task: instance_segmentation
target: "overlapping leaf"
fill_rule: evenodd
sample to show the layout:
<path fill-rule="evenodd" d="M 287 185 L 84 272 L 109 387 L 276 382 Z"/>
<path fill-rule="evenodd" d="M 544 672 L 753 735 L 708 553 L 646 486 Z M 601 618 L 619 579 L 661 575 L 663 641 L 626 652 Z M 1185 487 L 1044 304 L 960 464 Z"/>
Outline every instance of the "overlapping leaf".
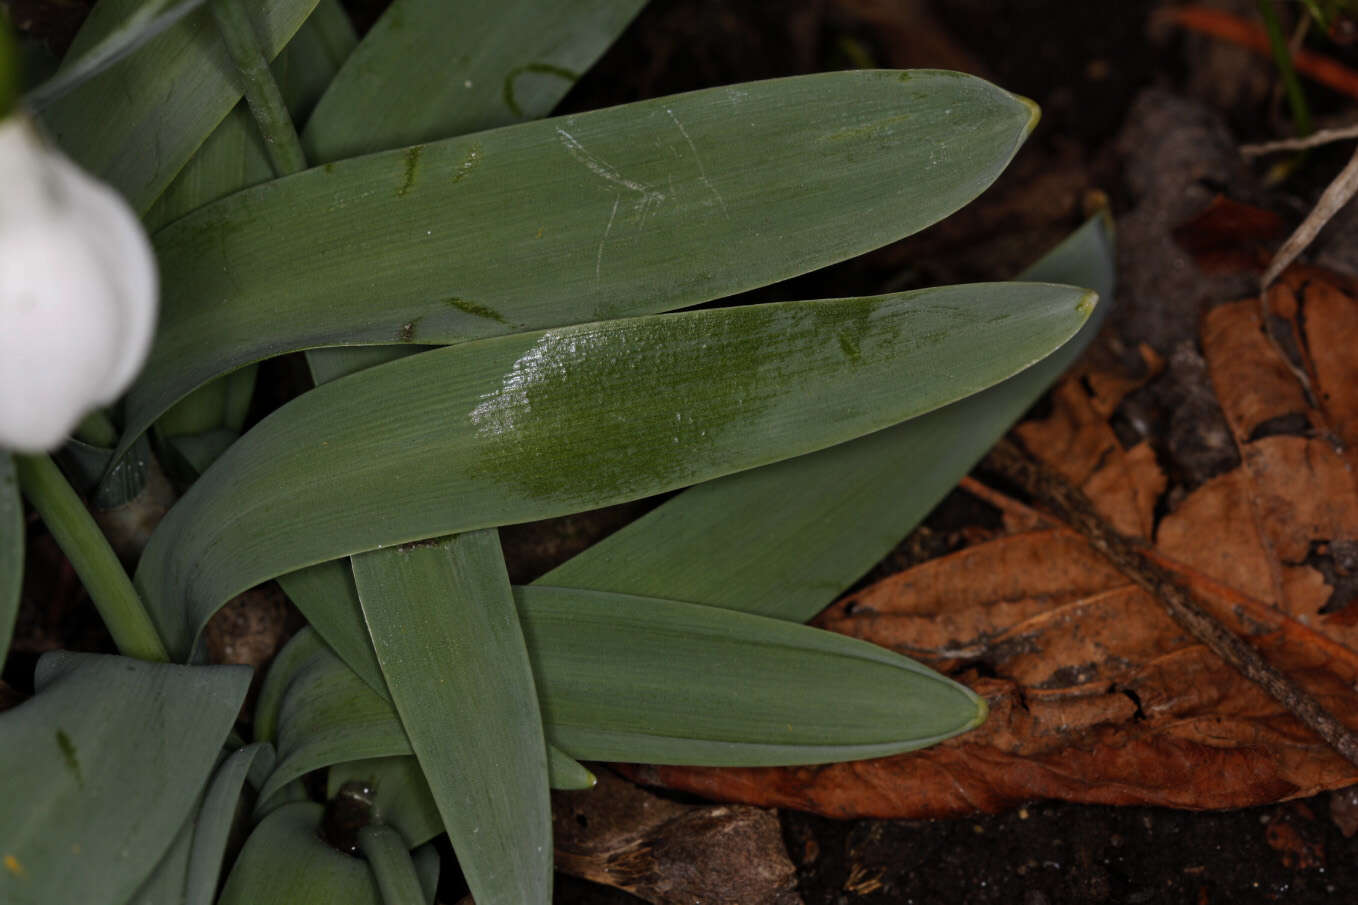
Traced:
<path fill-rule="evenodd" d="M 268 815 L 250 835 L 228 878 L 218 905 L 384 905 L 374 875 L 365 860 L 344 854 L 323 841 L 318 831 L 324 810 L 320 804 L 301 802 L 282 806 Z"/>
<path fill-rule="evenodd" d="M 970 201 L 1002 171 L 1036 118 L 1032 105 L 972 76 L 928 71 L 834 73 L 720 88 L 490 131 L 331 164 L 231 196 L 169 226 L 155 237 L 164 283 L 162 319 L 149 362 L 129 397 L 125 446 L 176 400 L 207 380 L 254 361 L 297 349 L 354 344 L 445 343 L 519 330 L 654 312 L 698 303 L 808 271 L 916 232 Z"/>
<path fill-rule="evenodd" d="M 178 656 L 186 655 L 201 625 L 228 597 L 267 578 L 355 552 L 471 529 L 556 515 L 663 491 L 823 448 L 922 414 L 1011 376 L 1069 340 L 1092 310 L 1094 294 L 1047 284 L 1008 283 L 949 287 L 899 295 L 696 311 L 492 338 L 413 356 L 321 386 L 277 411 L 222 457 L 165 518 L 147 548 L 136 577 L 160 630 Z"/>
<path fill-rule="evenodd" d="M 5 868 L 0 871 L 0 899 L 15 905 L 48 905 L 53 902 L 124 903 L 150 873 L 187 819 L 242 702 L 250 673 L 241 667 L 189 667 L 150 663 L 121 657 L 57 652 L 42 657 L 34 680 L 39 693 L 32 699 L 0 716 L 0 797 L 5 803 L 6 820 L 0 821 L 0 848 Z"/>

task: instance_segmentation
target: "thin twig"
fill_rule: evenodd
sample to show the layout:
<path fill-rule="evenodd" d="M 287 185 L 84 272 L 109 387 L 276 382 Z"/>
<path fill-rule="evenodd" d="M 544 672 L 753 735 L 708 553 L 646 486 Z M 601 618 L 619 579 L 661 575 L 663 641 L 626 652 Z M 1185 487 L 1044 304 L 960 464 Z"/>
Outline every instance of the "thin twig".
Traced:
<path fill-rule="evenodd" d="M 1240 146 L 1239 151 L 1243 157 L 1257 157 L 1282 152 L 1304 150 L 1340 141 L 1358 138 L 1358 123 L 1352 125 L 1318 130 L 1308 136 Z"/>
<path fill-rule="evenodd" d="M 1261 280 L 1261 291 L 1266 290 L 1298 255 L 1305 250 L 1334 215 L 1348 203 L 1358 192 L 1358 148 L 1344 168 L 1325 190 L 1308 216 L 1278 250 Z"/>
<path fill-rule="evenodd" d="M 1009 439 L 1002 439 L 987 457 L 985 464 L 1024 489 L 1037 501 L 1055 511 L 1059 518 L 1075 529 L 1126 576 L 1157 599 L 1182 627 L 1252 682 L 1254 682 L 1350 762 L 1358 765 L 1358 737 L 1313 697 L 1264 660 L 1257 651 L 1210 615 L 1192 592 L 1181 583 L 1172 572 L 1147 557 L 1144 545 L 1117 532 L 1097 513 L 1088 497 L 1051 469 L 1034 460 Z"/>

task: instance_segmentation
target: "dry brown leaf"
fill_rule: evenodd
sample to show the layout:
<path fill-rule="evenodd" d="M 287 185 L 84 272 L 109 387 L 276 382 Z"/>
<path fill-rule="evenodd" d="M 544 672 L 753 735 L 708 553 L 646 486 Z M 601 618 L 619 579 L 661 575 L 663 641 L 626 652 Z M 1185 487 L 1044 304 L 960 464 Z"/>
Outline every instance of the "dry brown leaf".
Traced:
<path fill-rule="evenodd" d="M 1358 783 L 1358 772 L 1267 695 L 1190 637 L 1152 598 L 1126 580 L 1072 531 L 1049 520 L 1040 528 L 1022 504 L 1002 501 L 1007 523 L 1023 530 L 917 566 L 837 602 L 817 619 L 820 626 L 889 646 L 951 674 L 986 696 L 992 711 L 988 723 L 972 733 L 919 753 L 863 762 L 791 769 L 712 770 L 654 767 L 637 770 L 641 778 L 716 798 L 805 809 L 834 816 L 933 817 L 999 809 L 1036 798 L 1197 808 L 1243 807 L 1302 796 Z M 1257 299 L 1216 308 L 1203 324 L 1203 349 L 1214 385 L 1241 454 L 1241 466 L 1194 489 L 1156 526 L 1153 516 L 1167 483 L 1147 443 L 1123 449 L 1108 419 L 1135 381 L 1087 372 L 1070 376 L 1054 393 L 1051 415 L 1017 429 L 1029 450 L 1084 489 L 1112 525 L 1155 541 L 1155 557 L 1202 597 L 1212 614 L 1351 726 L 1358 726 L 1358 607 L 1324 612 L 1333 590 L 1315 557 L 1358 544 L 1358 493 L 1348 432 L 1358 428 L 1358 380 L 1353 380 L 1358 304 L 1343 281 L 1298 269 L 1267 299 L 1270 313 L 1293 328 L 1299 357 L 1317 395 L 1313 405 L 1264 331 Z"/>

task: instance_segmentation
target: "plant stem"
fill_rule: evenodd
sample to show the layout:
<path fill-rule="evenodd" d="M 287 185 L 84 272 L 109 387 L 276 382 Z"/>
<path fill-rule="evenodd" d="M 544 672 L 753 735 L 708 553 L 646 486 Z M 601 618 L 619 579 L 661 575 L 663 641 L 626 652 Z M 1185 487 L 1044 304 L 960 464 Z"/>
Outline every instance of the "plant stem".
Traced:
<path fill-rule="evenodd" d="M 277 176 L 284 176 L 306 169 L 307 163 L 299 138 L 277 83 L 261 48 L 249 16 L 240 0 L 212 0 L 212 10 L 221 36 L 244 81 L 244 95 L 264 140 L 264 146 Z"/>
<path fill-rule="evenodd" d="M 1292 113 L 1295 128 L 1298 134 L 1303 136 L 1312 132 L 1312 124 L 1308 105 L 1298 77 L 1292 62 L 1292 56 L 1275 9 L 1272 0 L 1257 0 L 1257 5 L 1265 25 L 1273 57 L 1283 83 Z"/>
<path fill-rule="evenodd" d="M 22 492 L 41 517 L 86 588 L 121 653 L 144 660 L 168 662 L 169 656 L 140 598 L 113 550 L 81 500 L 48 455 L 31 456 L 15 455 L 14 462 Z"/>
<path fill-rule="evenodd" d="M 360 829 L 358 835 L 360 848 L 373 870 L 385 905 L 423 905 L 424 898 L 411 856 L 403 838 L 396 830 L 386 825 L 374 823 Z"/>

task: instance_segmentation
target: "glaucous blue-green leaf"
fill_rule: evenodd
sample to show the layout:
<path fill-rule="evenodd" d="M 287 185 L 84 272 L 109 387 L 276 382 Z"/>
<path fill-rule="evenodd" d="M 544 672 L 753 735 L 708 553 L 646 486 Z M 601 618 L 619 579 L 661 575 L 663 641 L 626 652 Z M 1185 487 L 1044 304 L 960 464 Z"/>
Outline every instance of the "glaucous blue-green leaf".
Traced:
<path fill-rule="evenodd" d="M 788 622 L 713 607 L 606 593 L 529 586 L 514 589 L 549 741 L 578 759 L 737 766 L 818 763 L 866 758 L 913 750 L 975 727 L 985 718 L 985 704 L 967 689 L 902 656 L 864 642 Z M 328 651 L 321 653 L 307 683 L 295 687 L 299 706 L 280 722 L 280 763 L 261 794 L 265 795 L 303 772 L 344 761 L 345 746 L 366 758 L 409 753 L 409 746 L 395 710 Z"/>
<path fill-rule="evenodd" d="M 1112 222 L 1102 213 L 1085 224 L 1018 279 L 1072 284 L 1096 289 L 1103 301 L 1075 338 L 1040 363 L 983 392 L 911 421 L 830 449 L 702 484 L 683 492 L 539 579 L 537 584 L 603 590 L 692 601 L 799 621 L 812 617 L 878 561 L 935 506 L 1094 338 L 1111 305 L 1115 270 Z"/>
<path fill-rule="evenodd" d="M 307 801 L 282 806 L 265 817 L 249 836 L 229 875 L 217 905 L 384 905 L 376 880 L 367 862 L 339 851 L 324 842 L 319 833 L 324 807 Z"/>
<path fill-rule="evenodd" d="M 546 750 L 534 682 L 496 530 L 486 529 L 354 557 L 351 564 L 364 615 L 390 695 L 437 806 L 474 898 L 485 905 L 550 903 L 552 872 L 551 822 Z M 399 877 L 403 872 L 393 865 L 389 873 Z M 408 879 L 414 887 L 413 866 Z"/>
<path fill-rule="evenodd" d="M 198 8 L 93 79 L 75 87 L 42 110 L 41 118 L 64 151 L 83 167 L 121 191 L 138 212 L 145 212 L 242 96 L 238 75 L 222 44 L 209 9 Z M 271 58 L 279 52 L 311 13 L 318 0 L 262 0 L 250 9 L 262 49 Z M 159 0 L 102 0 L 77 37 L 77 47 L 92 45 L 136 15 L 139 9 Z"/>
<path fill-rule="evenodd" d="M 568 3 L 540 0 L 396 0 L 367 34 L 359 48 L 331 85 L 305 130 L 303 140 L 309 160 L 328 161 L 498 127 L 545 115 L 594 62 L 641 8 L 646 0 L 578 0 Z"/>
<path fill-rule="evenodd" d="M 24 570 L 25 529 L 22 506 L 12 456 L 7 452 L 0 452 L 0 665 L 4 664 L 18 611 Z"/>
<path fill-rule="evenodd" d="M 455 532 L 564 514 L 669 490 L 813 451 L 887 427 L 957 400 L 1022 370 L 1070 339 L 1094 308 L 1094 293 L 1047 284 L 1009 283 L 949 287 L 888 296 L 715 309 L 629 319 L 489 338 L 412 356 L 323 385 L 276 411 L 224 454 L 165 517 L 148 545 L 135 577 L 161 632 L 176 655 L 186 657 L 200 628 L 225 600 L 262 580 L 341 556 Z"/>
<path fill-rule="evenodd" d="M 126 444 L 191 389 L 230 370 L 284 352 L 327 346 L 457 342 L 475 337 L 666 310 L 714 299 L 843 260 L 926 227 L 973 199 L 1003 170 L 1037 117 L 1034 105 L 983 81 L 957 73 L 862 71 L 805 76 L 709 90 L 509 127 L 329 164 L 235 194 L 171 224 L 154 237 L 163 277 L 162 317 L 149 361 L 128 397 Z"/>
<path fill-rule="evenodd" d="M 0 824 L 0 900 L 15 905 L 48 905 L 59 902 L 120 905 L 136 891 L 169 848 L 202 791 L 244 697 L 251 671 L 243 667 L 191 667 L 151 663 L 122 657 L 58 652 L 43 656 L 35 674 L 36 697 L 0 715 L 0 795 L 6 817 Z"/>

